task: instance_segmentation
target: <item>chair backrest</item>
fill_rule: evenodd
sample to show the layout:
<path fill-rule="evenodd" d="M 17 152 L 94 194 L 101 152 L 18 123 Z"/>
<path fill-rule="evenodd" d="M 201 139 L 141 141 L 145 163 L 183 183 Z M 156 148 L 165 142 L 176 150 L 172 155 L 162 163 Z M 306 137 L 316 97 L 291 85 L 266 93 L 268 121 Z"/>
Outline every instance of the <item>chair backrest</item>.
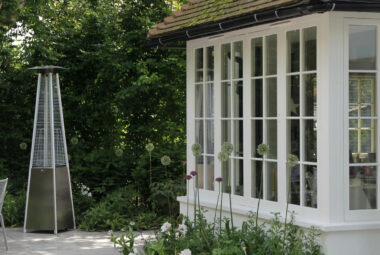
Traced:
<path fill-rule="evenodd" d="M 2 209 L 5 196 L 6 190 L 8 179 L 9 178 L 1 180 L 0 181 L 0 215 L 2 210 Z"/>

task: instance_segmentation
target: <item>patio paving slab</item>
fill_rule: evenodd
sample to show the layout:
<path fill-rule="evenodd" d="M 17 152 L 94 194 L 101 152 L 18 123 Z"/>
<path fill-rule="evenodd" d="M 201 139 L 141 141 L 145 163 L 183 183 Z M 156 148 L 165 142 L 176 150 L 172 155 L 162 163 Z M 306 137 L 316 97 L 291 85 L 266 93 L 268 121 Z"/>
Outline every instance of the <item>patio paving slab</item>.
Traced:
<path fill-rule="evenodd" d="M 0 235 L 0 254 L 15 255 L 120 255 L 120 254 L 110 241 L 109 235 L 105 232 L 86 232 L 78 230 L 62 232 L 57 235 L 46 233 L 23 233 L 22 228 L 7 228 L 7 234 L 9 251 L 5 253 L 5 250 L 2 233 Z"/>

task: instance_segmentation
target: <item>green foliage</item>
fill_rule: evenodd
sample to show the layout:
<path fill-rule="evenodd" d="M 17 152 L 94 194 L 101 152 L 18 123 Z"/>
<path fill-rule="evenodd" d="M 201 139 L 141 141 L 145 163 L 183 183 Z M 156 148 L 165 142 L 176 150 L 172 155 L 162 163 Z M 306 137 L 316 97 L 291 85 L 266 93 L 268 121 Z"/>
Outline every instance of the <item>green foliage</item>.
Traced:
<path fill-rule="evenodd" d="M 111 236 L 111 242 L 113 242 L 115 247 L 119 248 L 120 249 L 122 254 L 125 255 L 129 255 L 130 253 L 134 253 L 134 242 L 137 235 L 135 234 L 134 233 L 132 226 L 129 226 L 128 231 L 127 231 L 124 233 L 120 234 L 116 234 L 112 233 Z"/>
<path fill-rule="evenodd" d="M 26 198 L 26 192 L 25 190 L 21 190 L 14 195 L 9 193 L 6 194 L 3 206 L 2 213 L 4 217 L 5 225 L 8 226 L 18 226 L 23 222 L 24 218 L 24 214 Z"/>

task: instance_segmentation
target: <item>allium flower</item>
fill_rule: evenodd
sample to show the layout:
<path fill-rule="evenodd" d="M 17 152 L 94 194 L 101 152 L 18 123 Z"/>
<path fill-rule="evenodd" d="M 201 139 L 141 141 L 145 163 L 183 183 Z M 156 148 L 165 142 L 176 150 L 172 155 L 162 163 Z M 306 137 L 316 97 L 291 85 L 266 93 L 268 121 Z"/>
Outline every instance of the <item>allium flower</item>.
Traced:
<path fill-rule="evenodd" d="M 297 156 L 292 154 L 289 154 L 288 157 L 287 163 L 289 167 L 293 167 L 297 165 L 299 160 Z"/>
<path fill-rule="evenodd" d="M 183 235 L 186 235 L 187 231 L 187 226 L 183 224 L 181 224 L 178 226 L 178 230 L 177 228 L 178 232 L 179 232 Z"/>
<path fill-rule="evenodd" d="M 165 233 L 171 228 L 171 224 L 169 222 L 165 222 L 161 227 L 161 232 Z"/>
<path fill-rule="evenodd" d="M 221 162 L 224 162 L 228 160 L 229 158 L 229 156 L 227 152 L 225 151 L 221 151 L 220 153 L 219 151 L 218 158 Z"/>
<path fill-rule="evenodd" d="M 191 250 L 190 249 L 186 249 L 182 251 L 178 254 L 181 255 L 191 255 Z"/>
<path fill-rule="evenodd" d="M 123 150 L 121 148 L 117 148 L 116 150 L 115 148 L 115 154 L 117 157 L 121 157 L 123 154 Z"/>
<path fill-rule="evenodd" d="M 197 172 L 196 171 L 192 171 L 189 173 L 193 176 L 196 176 L 197 174 Z"/>
<path fill-rule="evenodd" d="M 223 143 L 222 147 L 222 151 L 226 152 L 228 155 L 232 155 L 231 154 L 233 150 L 233 145 L 231 143 L 227 142 Z"/>
<path fill-rule="evenodd" d="M 152 152 L 154 149 L 154 145 L 152 143 L 148 143 L 145 147 L 145 148 L 148 152 Z"/>
<path fill-rule="evenodd" d="M 260 144 L 259 146 L 258 144 L 257 151 L 260 156 L 262 156 L 268 153 L 269 151 L 269 146 L 266 144 Z"/>
<path fill-rule="evenodd" d="M 129 224 L 131 225 L 129 226 L 134 226 L 135 224 L 134 220 L 133 222 L 132 220 Z"/>
<path fill-rule="evenodd" d="M 222 182 L 223 180 L 223 178 L 222 177 L 218 177 L 214 180 L 217 182 Z"/>
<path fill-rule="evenodd" d="M 21 150 L 26 150 L 27 148 L 27 144 L 24 142 L 22 142 L 22 144 L 21 142 L 19 146 Z"/>
<path fill-rule="evenodd" d="M 197 144 L 193 144 L 191 148 L 194 156 L 200 156 L 202 152 L 202 148 L 200 144 L 196 143 Z"/>
<path fill-rule="evenodd" d="M 185 179 L 188 180 L 192 179 L 192 176 L 191 175 L 187 175 L 186 174 Z"/>
<path fill-rule="evenodd" d="M 75 145 L 76 144 L 78 144 L 78 138 L 76 137 L 72 137 L 70 141 L 71 141 L 71 143 Z"/>
<path fill-rule="evenodd" d="M 161 160 L 161 164 L 165 166 L 168 166 L 171 162 L 171 160 L 169 156 L 166 155 L 162 157 Z"/>

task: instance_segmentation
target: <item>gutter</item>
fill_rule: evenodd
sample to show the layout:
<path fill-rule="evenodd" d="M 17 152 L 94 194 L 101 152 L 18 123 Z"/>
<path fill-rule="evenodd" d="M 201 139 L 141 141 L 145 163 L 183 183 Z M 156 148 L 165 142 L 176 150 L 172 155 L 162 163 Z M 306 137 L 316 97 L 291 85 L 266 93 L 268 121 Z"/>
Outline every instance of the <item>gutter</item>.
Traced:
<path fill-rule="evenodd" d="M 207 36 L 215 35 L 229 31 L 264 24 L 317 13 L 323 13 L 329 11 L 344 11 L 367 12 L 380 12 L 380 2 L 376 0 L 305 0 L 294 5 L 287 6 L 261 12 L 253 13 L 218 22 L 210 23 L 188 28 L 169 34 L 151 38 L 148 41 L 143 47 L 167 49 L 185 49 L 186 47 L 182 45 L 169 46 L 172 42 L 185 41 Z"/>

